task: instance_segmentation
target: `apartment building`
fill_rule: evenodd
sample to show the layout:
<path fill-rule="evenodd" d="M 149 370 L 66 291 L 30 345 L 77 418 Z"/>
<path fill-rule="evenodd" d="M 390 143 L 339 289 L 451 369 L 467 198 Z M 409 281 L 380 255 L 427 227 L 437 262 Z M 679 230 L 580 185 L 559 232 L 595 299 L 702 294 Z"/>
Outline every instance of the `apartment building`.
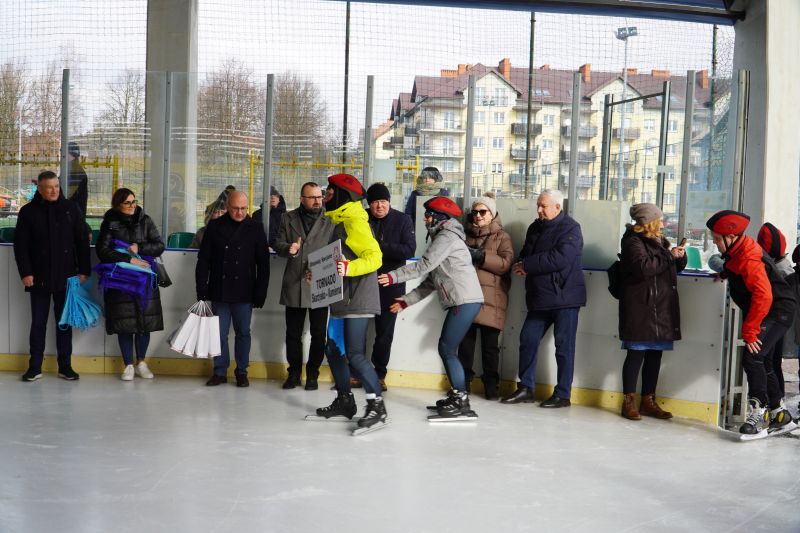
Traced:
<path fill-rule="evenodd" d="M 572 71 L 555 69 L 545 65 L 534 70 L 532 104 L 528 117 L 528 68 L 513 67 L 506 57 L 495 66 L 461 64 L 455 69 L 443 69 L 438 76 L 415 76 L 411 93 L 401 93 L 392 105 L 393 134 L 381 147 L 392 151 L 398 159 L 420 157 L 422 166 L 437 166 L 457 191 L 463 178 L 467 120 L 468 75 L 476 76 L 472 168 L 473 185 L 482 191 L 493 190 L 502 195 L 520 195 L 527 183 L 529 191 L 558 187 L 566 190 L 570 156 L 570 139 L 573 131 L 572 102 Z M 633 201 L 653 201 L 655 197 L 662 100 L 660 95 L 626 104 L 623 112 L 621 104 L 614 108 L 608 185 L 611 198 L 616 197 L 620 185 L 623 198 Z M 582 77 L 580 115 L 578 122 L 578 168 L 577 191 L 580 198 L 599 198 L 602 139 L 602 125 L 605 95 L 612 94 L 617 102 L 622 98 L 624 85 L 622 73 L 593 71 L 586 63 L 578 69 Z M 625 98 L 659 94 L 666 79 L 671 82 L 664 198 L 665 212 L 675 211 L 681 165 L 686 78 L 663 70 L 642 73 L 629 68 Z M 692 165 L 698 168 L 690 173 L 690 184 L 706 175 L 701 172 L 706 156 L 699 141 L 709 132 L 709 77 L 705 70 L 698 73 L 695 90 Z M 531 146 L 526 145 L 529 118 Z M 526 180 L 526 153 L 528 157 L 528 171 Z"/>

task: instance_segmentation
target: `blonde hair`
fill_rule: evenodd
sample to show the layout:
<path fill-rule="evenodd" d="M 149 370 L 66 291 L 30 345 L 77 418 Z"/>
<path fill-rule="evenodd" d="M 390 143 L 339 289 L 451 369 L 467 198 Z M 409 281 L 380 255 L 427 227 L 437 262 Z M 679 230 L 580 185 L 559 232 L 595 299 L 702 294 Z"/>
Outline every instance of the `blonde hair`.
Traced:
<path fill-rule="evenodd" d="M 661 239 L 661 229 L 659 226 L 661 219 L 657 218 L 645 224 L 641 225 L 637 223 L 632 228 L 634 232 L 639 233 L 649 238 L 657 239 Z"/>

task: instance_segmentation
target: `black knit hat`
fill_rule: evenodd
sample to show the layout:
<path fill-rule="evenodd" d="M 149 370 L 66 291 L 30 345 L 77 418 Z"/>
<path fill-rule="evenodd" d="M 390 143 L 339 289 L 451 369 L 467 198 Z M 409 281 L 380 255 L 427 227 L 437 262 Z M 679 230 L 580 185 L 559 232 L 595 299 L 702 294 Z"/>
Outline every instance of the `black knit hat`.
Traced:
<path fill-rule="evenodd" d="M 367 203 L 370 204 L 375 201 L 379 200 L 383 200 L 390 201 L 391 197 L 389 189 L 382 183 L 375 183 L 368 188 L 367 193 Z"/>

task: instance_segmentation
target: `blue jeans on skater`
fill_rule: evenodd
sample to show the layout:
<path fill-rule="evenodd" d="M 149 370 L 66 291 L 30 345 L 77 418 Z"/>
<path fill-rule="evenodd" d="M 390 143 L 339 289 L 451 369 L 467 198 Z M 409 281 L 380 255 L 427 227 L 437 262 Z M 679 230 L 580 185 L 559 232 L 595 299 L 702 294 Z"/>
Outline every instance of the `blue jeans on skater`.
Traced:
<path fill-rule="evenodd" d="M 342 356 L 337 355 L 331 356 L 326 353 L 327 359 L 336 384 L 337 391 L 346 394 L 351 393 L 350 380 L 350 366 L 352 365 L 354 370 L 362 381 L 366 392 L 382 396 L 382 390 L 375 369 L 366 357 L 366 341 L 369 318 L 344 318 L 344 328 L 346 355 Z"/>
<path fill-rule="evenodd" d="M 144 361 L 150 339 L 150 332 L 140 334 L 122 333 L 118 334 L 118 340 L 122 354 L 123 360 L 125 365 L 130 365 L 134 364 L 134 343 L 137 361 Z"/>
<path fill-rule="evenodd" d="M 228 334 L 232 321 L 235 333 L 234 351 L 236 364 L 235 375 L 246 375 L 249 362 L 249 355 L 251 344 L 251 329 L 252 303 L 234 303 L 212 302 L 213 313 L 219 317 L 221 350 L 221 355 L 214 358 L 214 375 L 227 376 L 227 370 L 230 364 L 230 356 L 228 342 Z"/>
<path fill-rule="evenodd" d="M 479 311 L 482 304 L 478 303 L 470 303 L 449 308 L 443 325 L 438 345 L 438 350 L 443 362 L 452 388 L 459 391 L 466 391 L 466 383 L 464 369 L 458 357 L 458 349 Z"/>
<path fill-rule="evenodd" d="M 554 395 L 560 398 L 569 399 L 571 395 L 571 386 L 573 377 L 575 344 L 579 307 L 541 311 L 528 312 L 520 334 L 519 363 L 519 375 L 521 384 L 531 389 L 535 389 L 535 374 L 538 350 L 541 340 L 549 327 L 553 324 L 555 345 L 555 356 L 557 364 L 557 384 L 554 391 Z"/>

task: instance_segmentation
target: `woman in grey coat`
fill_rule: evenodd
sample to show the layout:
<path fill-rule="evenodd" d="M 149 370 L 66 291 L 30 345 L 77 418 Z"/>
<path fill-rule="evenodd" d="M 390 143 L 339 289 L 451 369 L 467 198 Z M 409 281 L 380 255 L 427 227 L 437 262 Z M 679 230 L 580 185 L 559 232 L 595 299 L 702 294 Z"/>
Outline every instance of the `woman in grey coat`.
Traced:
<path fill-rule="evenodd" d="M 466 243 L 464 229 L 457 219 L 461 214 L 461 210 L 450 198 L 436 196 L 425 203 L 425 223 L 432 241 L 420 260 L 379 276 L 378 280 L 381 285 L 386 286 L 422 277 L 423 281 L 416 289 L 401 297 L 390 307 L 390 312 L 397 313 L 408 306 L 419 302 L 436 289 L 442 306 L 447 312 L 438 345 L 438 351 L 444 363 L 452 389 L 446 398 L 437 402 L 436 407 L 438 414 L 433 419 L 477 418 L 476 414 L 470 408 L 463 368 L 458 357 L 458 347 L 478 313 L 484 300 L 482 290 Z"/>

